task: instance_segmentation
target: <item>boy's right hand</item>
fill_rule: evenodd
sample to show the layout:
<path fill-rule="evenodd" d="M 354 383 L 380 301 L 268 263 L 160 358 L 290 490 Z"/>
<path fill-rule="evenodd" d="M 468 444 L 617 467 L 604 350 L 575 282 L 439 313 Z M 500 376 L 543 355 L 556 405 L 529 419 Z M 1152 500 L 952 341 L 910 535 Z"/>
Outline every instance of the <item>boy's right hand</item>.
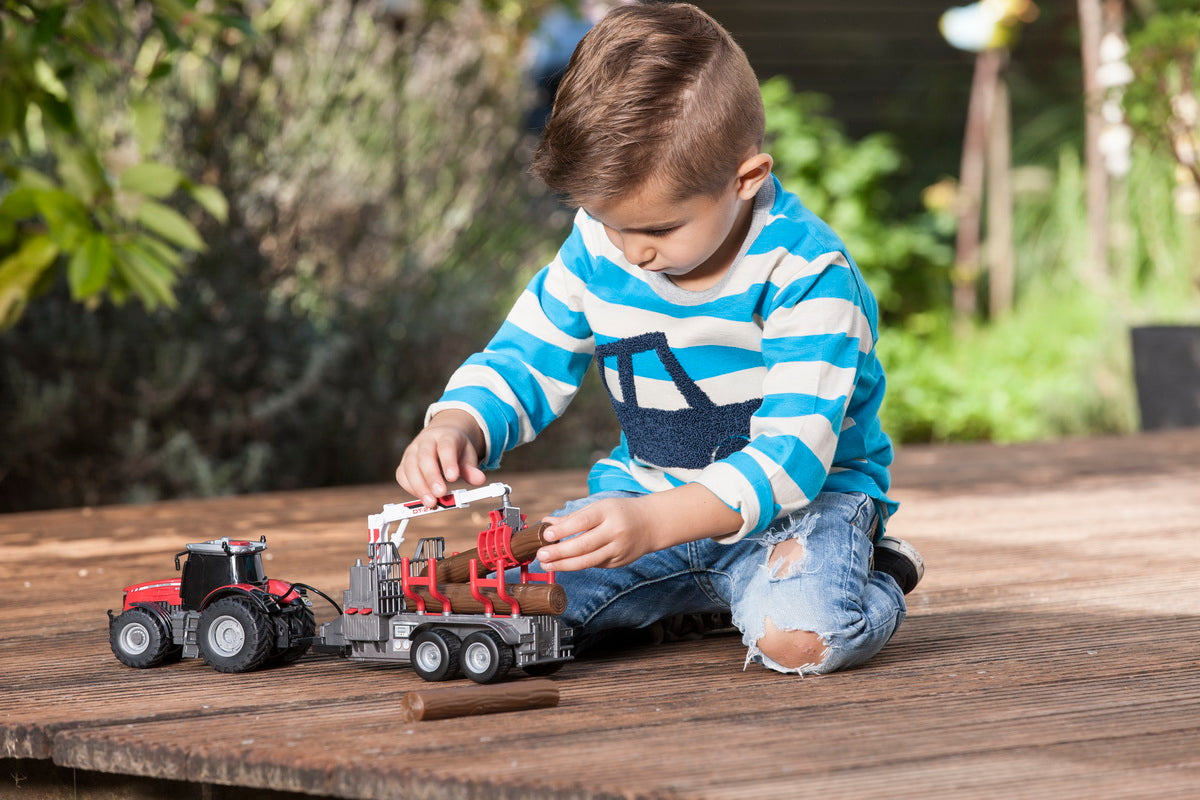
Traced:
<path fill-rule="evenodd" d="M 449 409 L 438 413 L 407 447 L 396 471 L 396 478 L 401 487 L 430 507 L 436 506 L 436 499 L 448 493 L 449 484 L 461 479 L 472 485 L 482 485 L 486 479 L 478 464 L 484 445 L 483 433 L 471 415 L 461 410 Z"/>

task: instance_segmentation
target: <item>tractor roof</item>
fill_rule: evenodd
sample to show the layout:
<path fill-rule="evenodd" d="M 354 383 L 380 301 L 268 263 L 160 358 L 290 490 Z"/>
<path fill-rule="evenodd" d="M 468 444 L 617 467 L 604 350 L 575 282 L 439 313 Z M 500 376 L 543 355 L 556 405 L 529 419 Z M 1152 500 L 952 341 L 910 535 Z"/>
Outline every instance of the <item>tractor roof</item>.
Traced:
<path fill-rule="evenodd" d="M 234 554 L 238 555 L 258 553 L 266 549 L 267 545 L 262 541 L 232 540 L 227 537 L 198 543 L 190 543 L 186 545 L 187 552 L 192 553 L 217 555 Z"/>

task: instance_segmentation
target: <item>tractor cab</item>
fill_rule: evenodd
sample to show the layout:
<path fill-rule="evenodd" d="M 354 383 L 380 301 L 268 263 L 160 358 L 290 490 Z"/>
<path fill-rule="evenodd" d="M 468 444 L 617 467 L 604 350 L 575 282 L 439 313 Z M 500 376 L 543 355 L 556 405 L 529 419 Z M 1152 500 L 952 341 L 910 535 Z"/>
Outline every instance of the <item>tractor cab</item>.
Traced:
<path fill-rule="evenodd" d="M 206 597 L 214 590 L 226 586 L 238 584 L 250 584 L 265 588 L 268 582 L 263 569 L 261 552 L 266 549 L 265 536 L 257 542 L 224 538 L 186 545 L 186 549 L 175 555 L 176 569 L 180 569 L 180 557 L 187 554 L 187 560 L 182 566 L 180 597 L 184 609 L 198 610 Z"/>

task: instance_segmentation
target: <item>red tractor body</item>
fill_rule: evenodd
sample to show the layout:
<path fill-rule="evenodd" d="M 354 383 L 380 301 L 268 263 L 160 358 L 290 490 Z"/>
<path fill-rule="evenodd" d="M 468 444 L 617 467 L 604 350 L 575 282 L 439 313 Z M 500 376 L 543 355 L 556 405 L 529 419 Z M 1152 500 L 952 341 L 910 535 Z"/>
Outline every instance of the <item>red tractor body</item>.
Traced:
<path fill-rule="evenodd" d="M 156 666 L 185 657 L 200 657 L 220 672 L 245 672 L 269 663 L 291 663 L 308 650 L 316 628 L 305 588 L 285 581 L 268 579 L 263 573 L 261 552 L 266 549 L 265 536 L 257 542 L 221 539 L 187 545 L 175 558 L 182 577 L 140 583 L 125 587 L 122 613 L 115 617 L 110 613 L 110 643 L 117 658 L 129 666 L 141 668 Z M 180 557 L 186 555 L 188 560 L 181 565 Z"/>

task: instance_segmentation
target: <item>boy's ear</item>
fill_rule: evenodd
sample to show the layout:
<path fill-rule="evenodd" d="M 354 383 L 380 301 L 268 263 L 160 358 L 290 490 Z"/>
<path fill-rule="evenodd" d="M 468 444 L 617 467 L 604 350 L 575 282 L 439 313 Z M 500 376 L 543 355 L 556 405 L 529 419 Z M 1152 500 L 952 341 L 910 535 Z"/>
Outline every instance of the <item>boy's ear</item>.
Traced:
<path fill-rule="evenodd" d="M 739 198 L 748 200 L 754 197 L 770 174 L 773 166 L 773 159 L 769 154 L 760 152 L 747 158 L 739 165 L 736 180 L 736 188 Z"/>

